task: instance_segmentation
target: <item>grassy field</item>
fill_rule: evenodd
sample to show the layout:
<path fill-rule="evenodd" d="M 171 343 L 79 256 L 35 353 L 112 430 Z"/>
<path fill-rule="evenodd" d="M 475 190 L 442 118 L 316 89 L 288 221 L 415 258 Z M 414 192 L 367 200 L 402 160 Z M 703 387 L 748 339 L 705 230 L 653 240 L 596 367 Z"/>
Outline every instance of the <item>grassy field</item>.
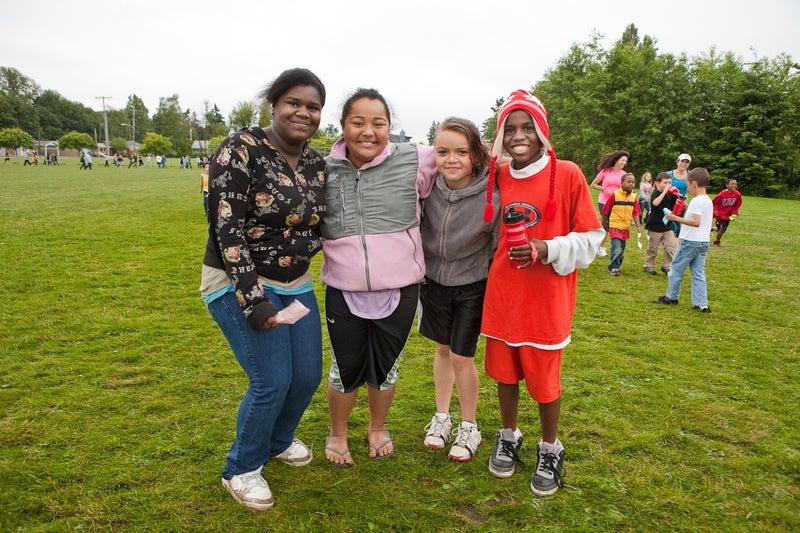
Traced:
<path fill-rule="evenodd" d="M 351 446 L 357 466 L 345 470 L 329 467 L 322 454 L 328 419 L 322 385 L 299 427 L 298 436 L 313 447 L 316 459 L 303 469 L 272 463 L 264 471 L 277 500 L 271 512 L 253 514 L 235 503 L 220 484 L 219 475 L 233 433 L 236 408 L 247 382 L 198 295 L 200 263 L 206 237 L 197 170 L 101 168 L 80 172 L 74 159 L 59 167 L 23 167 L 21 161 L 0 166 L 0 516 L 0 531 L 127 530 L 237 531 L 242 530 L 319 531 L 622 530 L 791 531 L 800 529 L 800 368 L 798 358 L 800 322 L 800 203 L 746 197 L 742 215 L 707 261 L 711 315 L 692 312 L 686 282 L 680 306 L 664 308 L 650 302 L 665 291 L 666 278 L 642 273 L 642 252 L 629 245 L 622 278 L 609 277 L 605 258 L 581 273 L 578 309 L 563 368 L 564 400 L 560 436 L 567 449 L 567 487 L 550 499 L 534 499 L 528 488 L 530 465 L 506 481 L 493 478 L 486 469 L 493 434 L 500 425 L 494 386 L 482 373 L 479 414 L 485 440 L 474 461 L 459 466 L 422 447 L 423 428 L 433 412 L 432 344 L 414 332 L 407 346 L 390 423 L 398 452 L 390 461 L 374 462 L 366 458 L 367 409 L 361 397 L 351 424 Z M 538 422 L 534 403 L 522 401 L 521 427 L 529 438 L 522 457 L 533 464 Z"/>

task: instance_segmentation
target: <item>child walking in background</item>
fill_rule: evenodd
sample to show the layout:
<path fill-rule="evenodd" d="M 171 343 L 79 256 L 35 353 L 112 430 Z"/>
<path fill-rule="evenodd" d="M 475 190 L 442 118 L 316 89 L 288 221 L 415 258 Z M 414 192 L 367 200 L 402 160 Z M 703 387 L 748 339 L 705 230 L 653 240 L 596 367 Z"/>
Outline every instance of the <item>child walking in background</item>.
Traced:
<path fill-rule="evenodd" d="M 639 219 L 643 224 L 646 220 L 650 210 L 650 196 L 653 189 L 652 176 L 650 172 L 645 172 L 642 176 L 639 188 L 639 196 L 638 198 L 640 210 L 640 215 Z"/>
<path fill-rule="evenodd" d="M 672 230 L 672 222 L 664 222 L 665 218 L 664 208 L 672 211 L 678 198 L 677 191 L 672 192 L 671 177 L 665 171 L 656 176 L 655 189 L 652 193 L 650 200 L 652 207 L 645 224 L 648 237 L 648 245 L 645 254 L 644 272 L 656 276 L 655 264 L 660 246 L 664 248 L 661 271 L 668 275 L 673 259 L 680 243 Z"/>
<path fill-rule="evenodd" d="M 716 225 L 717 235 L 713 244 L 718 246 L 730 223 L 738 217 L 739 211 L 742 204 L 742 197 L 738 189 L 737 179 L 729 179 L 726 184 L 726 188 L 716 195 L 712 201 L 713 207 L 713 213 L 716 220 Z"/>
<path fill-rule="evenodd" d="M 509 477 L 514 473 L 524 436 L 518 427 L 519 382 L 523 380 L 531 397 L 538 403 L 542 437 L 537 446 L 537 461 L 529 485 L 534 494 L 544 496 L 555 493 L 562 484 L 564 448 L 557 435 L 560 411 L 562 350 L 569 344 L 577 291 L 577 270 L 591 263 L 605 234 L 593 205 L 585 177 L 578 166 L 571 161 L 557 160 L 550 141 L 546 110 L 539 100 L 522 89 L 511 94 L 499 111 L 497 135 L 492 152 L 496 158 L 505 150 L 511 157 L 511 162 L 500 165 L 497 185 L 500 191 L 499 206 L 503 220 L 522 219 L 525 244 L 509 246 L 509 233 L 505 228 L 500 232 L 497 249 L 489 271 L 481 331 L 486 337 L 486 373 L 497 382 L 502 429 L 498 431 L 488 470 L 497 477 Z M 495 185 L 492 159 L 487 196 L 489 202 Z M 494 210 L 488 204 L 484 220 L 490 220 Z M 514 237 L 520 227 L 514 225 Z"/>
<path fill-rule="evenodd" d="M 608 199 L 603 208 L 603 225 L 609 232 L 611 239 L 611 247 L 609 268 L 609 273 L 614 276 L 620 276 L 626 243 L 630 236 L 629 228 L 632 222 L 636 224 L 638 241 L 640 244 L 641 228 L 639 203 L 633 190 L 635 186 L 635 175 L 628 173 L 622 177 L 620 186 Z"/>
<path fill-rule="evenodd" d="M 688 206 L 685 218 L 671 213 L 666 215 L 667 219 L 680 224 L 680 246 L 672 263 L 666 295 L 659 297 L 656 303 L 675 306 L 678 302 L 682 277 L 686 268 L 690 268 L 692 281 L 691 294 L 693 309 L 707 313 L 711 311 L 708 302 L 706 279 L 704 267 L 709 245 L 713 207 L 711 199 L 705 193 L 709 182 L 709 175 L 706 169 L 699 167 L 689 172 L 687 180 L 688 193 L 694 196 Z"/>
<path fill-rule="evenodd" d="M 452 461 L 467 462 L 473 457 L 481 441 L 481 432 L 476 420 L 479 381 L 474 359 L 480 330 L 486 280 L 492 255 L 492 245 L 497 216 L 488 222 L 483 222 L 488 176 L 489 156 L 476 126 L 468 120 L 452 117 L 445 120 L 437 130 L 434 143 L 434 155 L 438 172 L 432 192 L 425 200 L 421 225 L 422 242 L 427 274 L 419 292 L 422 309 L 420 333 L 436 343 L 436 351 L 433 365 L 436 411 L 426 429 L 424 444 L 434 450 L 442 449 L 450 441 L 452 425 L 449 409 L 454 383 L 457 389 L 461 410 L 461 422 L 454 433 L 455 438 L 448 455 Z"/>

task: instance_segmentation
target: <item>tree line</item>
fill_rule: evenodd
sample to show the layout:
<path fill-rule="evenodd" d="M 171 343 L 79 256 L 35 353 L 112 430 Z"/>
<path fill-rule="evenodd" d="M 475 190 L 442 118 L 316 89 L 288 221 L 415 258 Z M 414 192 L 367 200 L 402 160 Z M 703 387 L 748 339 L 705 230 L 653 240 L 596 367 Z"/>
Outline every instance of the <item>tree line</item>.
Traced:
<path fill-rule="evenodd" d="M 232 131 L 251 125 L 270 126 L 272 119 L 271 107 L 266 102 L 241 101 L 236 104 L 226 120 L 216 103 L 205 100 L 202 111 L 182 108 L 178 94 L 160 98 L 158 106 L 152 115 L 140 97 L 134 94 L 129 96 L 123 108 L 106 110 L 109 132 L 109 145 L 112 151 L 121 153 L 127 150 L 127 141 L 134 139 L 143 145 L 141 151 L 171 155 L 191 154 L 192 139 L 210 140 L 209 152 Z M 36 82 L 13 67 L 0 67 L 0 132 L 5 131 L 0 136 L 8 146 L 20 146 L 31 147 L 34 139 L 59 140 L 62 147 L 89 147 L 95 137 L 102 141 L 104 137 L 103 113 L 68 99 L 53 90 L 43 90 Z M 338 135 L 338 129 L 331 124 L 319 130 L 312 140 L 312 146 L 323 149 L 330 148 Z"/>
<path fill-rule="evenodd" d="M 800 67 L 787 53 L 771 58 L 757 58 L 747 61 L 730 52 L 709 51 L 693 57 L 658 52 L 654 37 L 641 37 L 632 23 L 609 49 L 603 47 L 600 35 L 594 34 L 587 43 L 575 44 L 530 90 L 544 102 L 548 111 L 552 137 L 559 157 L 576 161 L 590 180 L 595 174 L 602 154 L 621 149 L 632 153 L 628 168 L 639 177 L 644 171 L 658 172 L 674 168 L 676 155 L 687 151 L 693 158 L 693 166 L 708 167 L 715 187 L 721 187 L 726 178 L 736 178 L 745 194 L 769 196 L 800 197 Z M 499 98 L 492 109 L 493 115 L 482 124 L 486 139 L 494 139 L 497 110 L 503 101 Z"/>

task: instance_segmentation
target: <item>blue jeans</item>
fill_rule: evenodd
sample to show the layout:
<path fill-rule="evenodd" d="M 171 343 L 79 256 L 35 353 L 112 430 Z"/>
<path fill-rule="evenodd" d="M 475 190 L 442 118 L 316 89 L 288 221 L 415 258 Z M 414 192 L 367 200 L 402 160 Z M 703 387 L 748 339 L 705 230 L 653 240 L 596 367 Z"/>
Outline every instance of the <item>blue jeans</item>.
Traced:
<path fill-rule="evenodd" d="M 279 311 L 296 299 L 312 311 L 293 325 L 282 325 L 269 330 L 255 330 L 247 322 L 233 291 L 207 304 L 209 311 L 228 341 L 240 365 L 248 377 L 249 386 L 239 406 L 236 424 L 236 435 L 227 457 L 222 476 L 228 480 L 233 476 L 258 469 L 266 463 L 270 457 L 280 454 L 290 446 L 301 418 L 321 380 L 322 366 L 322 349 L 320 315 L 314 291 L 292 296 L 278 295 L 265 287 L 265 294 Z"/>
<path fill-rule="evenodd" d="M 612 238 L 611 241 L 609 270 L 620 269 L 624 258 L 624 254 L 627 240 Z"/>
<path fill-rule="evenodd" d="M 686 268 L 690 267 L 692 280 L 691 287 L 691 297 L 693 306 L 708 307 L 707 285 L 704 267 L 709 246 L 709 242 L 688 241 L 681 238 L 679 249 L 672 262 L 670 272 L 668 276 L 668 286 L 666 297 L 678 301 L 683 274 Z"/>

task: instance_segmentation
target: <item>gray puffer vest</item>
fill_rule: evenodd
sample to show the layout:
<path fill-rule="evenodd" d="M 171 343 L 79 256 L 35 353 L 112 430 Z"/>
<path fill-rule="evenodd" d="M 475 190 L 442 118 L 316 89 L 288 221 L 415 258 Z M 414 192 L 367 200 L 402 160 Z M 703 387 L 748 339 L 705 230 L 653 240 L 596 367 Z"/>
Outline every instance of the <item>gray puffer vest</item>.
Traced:
<path fill-rule="evenodd" d="M 470 284 L 487 278 L 490 263 L 497 240 L 497 223 L 499 219 L 499 191 L 495 189 L 493 202 L 495 206 L 493 220 L 489 223 L 484 222 L 483 215 L 486 204 L 487 177 L 485 172 L 475 181 L 463 189 L 457 190 L 450 189 L 441 175 L 437 175 L 433 189 L 429 197 L 425 199 L 421 227 L 423 248 L 427 270 L 427 277 L 444 286 L 457 286 Z"/>

